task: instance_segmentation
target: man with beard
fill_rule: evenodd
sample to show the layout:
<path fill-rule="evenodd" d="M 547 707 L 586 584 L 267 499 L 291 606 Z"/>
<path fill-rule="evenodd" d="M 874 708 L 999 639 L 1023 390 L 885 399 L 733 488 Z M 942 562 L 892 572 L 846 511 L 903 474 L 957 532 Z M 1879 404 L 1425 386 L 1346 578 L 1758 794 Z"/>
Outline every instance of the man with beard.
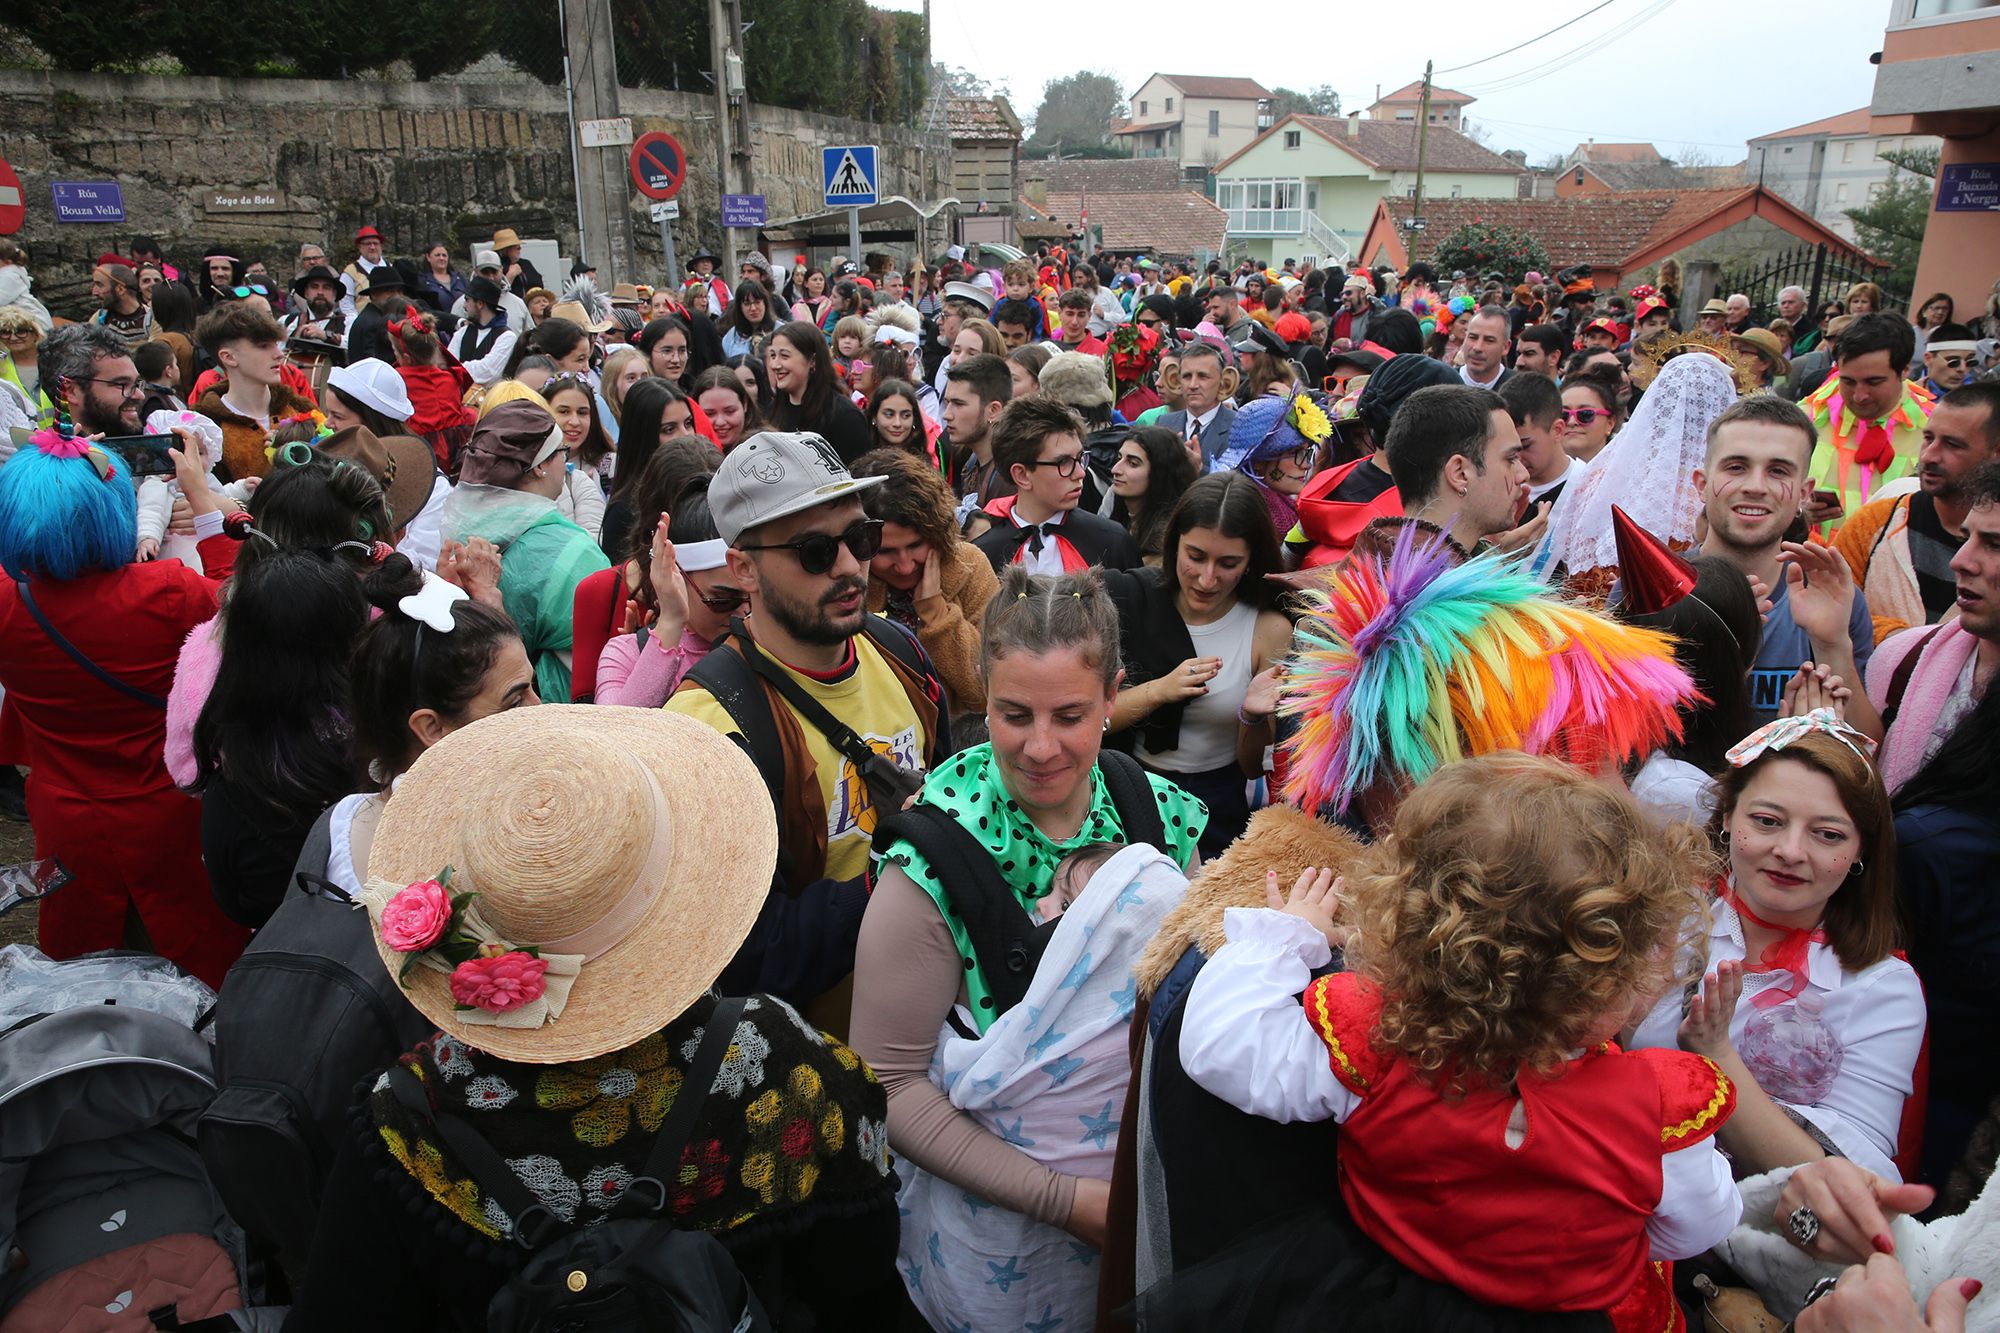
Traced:
<path fill-rule="evenodd" d="M 1956 579 L 1950 562 L 1965 541 L 1971 497 L 1966 484 L 1979 467 L 2000 458 L 2000 383 L 1970 383 L 1951 390 L 1936 404 L 1924 429 L 1918 460 L 1919 492 L 1872 500 L 1840 527 L 1832 545 L 1845 558 L 1867 599 L 1876 643 L 1907 626 L 1939 623 L 1956 605 Z"/>
<path fill-rule="evenodd" d="M 845 1033 L 848 999 L 842 981 L 850 974 L 867 890 L 869 851 L 878 813 L 872 782 L 894 768 L 913 772 L 931 767 L 951 751 L 941 683 L 912 634 L 865 610 L 870 561 L 879 548 L 882 523 L 867 519 L 860 496 L 883 479 L 852 477 L 829 444 L 813 433 L 762 432 L 731 449 L 709 486 L 709 503 L 731 574 L 746 597 L 748 614 L 691 672 L 666 707 L 738 738 L 761 770 L 780 822 L 780 849 L 772 890 L 759 923 L 718 982 L 727 993 L 764 989 L 801 1006 L 815 1024 Z"/>
<path fill-rule="evenodd" d="M 100 308 L 91 318 L 90 323 L 111 330 L 125 340 L 128 345 L 148 340 L 151 335 L 151 312 L 141 298 L 138 278 L 131 268 L 123 264 L 101 264 L 93 268 L 91 280 L 91 296 Z"/>
<path fill-rule="evenodd" d="M 345 344 L 347 317 L 340 312 L 340 299 L 343 290 L 338 275 L 324 263 L 304 270 L 291 286 L 297 302 L 283 322 L 287 337 L 306 339 L 341 346 Z"/>
<path fill-rule="evenodd" d="M 146 391 L 123 338 L 108 328 L 85 325 L 58 329 L 40 348 L 40 364 L 52 381 L 49 387 L 59 394 L 63 409 L 80 434 L 116 437 L 140 434 L 139 408 Z"/>
<path fill-rule="evenodd" d="M 1823 667 L 1850 685 L 1860 681 L 1875 644 L 1867 602 L 1841 555 L 1819 544 L 1785 542 L 1785 532 L 1811 501 L 1807 465 L 1817 438 L 1812 421 L 1799 406 L 1769 394 L 1744 397 L 1719 414 L 1708 428 L 1704 463 L 1692 477 L 1704 509 L 1708 531 L 1700 553 L 1728 560 L 1763 589 L 1771 604 L 1751 672 L 1752 708 L 1759 726 L 1778 717 L 1788 684 L 1803 665 Z M 1858 688 L 1847 705 L 1847 721 L 1879 740 L 1882 721 Z"/>

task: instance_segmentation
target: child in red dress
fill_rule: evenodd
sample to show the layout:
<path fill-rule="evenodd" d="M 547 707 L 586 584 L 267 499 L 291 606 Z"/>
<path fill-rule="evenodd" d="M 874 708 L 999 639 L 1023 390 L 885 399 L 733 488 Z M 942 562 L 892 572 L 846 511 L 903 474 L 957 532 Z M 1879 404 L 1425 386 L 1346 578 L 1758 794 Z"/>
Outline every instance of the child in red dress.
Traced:
<path fill-rule="evenodd" d="M 1193 983 L 1181 1038 L 1181 1062 L 1197 1084 L 1241 1109 L 1279 1121 L 1331 1119 L 1340 1123 L 1339 1186 L 1355 1224 L 1402 1265 L 1489 1304 L 1538 1311 L 1607 1311 L 1618 1329 L 1673 1330 L 1684 1326 L 1671 1294 L 1669 1263 L 1716 1245 L 1739 1220 L 1740 1200 L 1712 1136 L 1734 1106 L 1732 1085 L 1706 1058 L 1674 1050 L 1621 1051 L 1613 1040 L 1667 988 L 1690 921 L 1700 922 L 1709 855 L 1692 829 L 1658 830 L 1632 798 L 1559 761 L 1502 752 L 1448 766 L 1413 792 L 1397 811 L 1393 831 L 1345 882 L 1308 870 L 1286 901 L 1272 876 L 1269 909 L 1230 909 L 1225 920 L 1228 940 Z M 1344 944 L 1350 971 L 1310 978 Z"/>

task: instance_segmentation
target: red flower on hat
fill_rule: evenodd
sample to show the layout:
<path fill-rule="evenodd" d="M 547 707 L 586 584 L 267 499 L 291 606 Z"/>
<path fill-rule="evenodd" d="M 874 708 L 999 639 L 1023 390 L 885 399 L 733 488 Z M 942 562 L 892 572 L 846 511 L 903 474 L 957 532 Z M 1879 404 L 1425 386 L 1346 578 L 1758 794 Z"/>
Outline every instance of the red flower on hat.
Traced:
<path fill-rule="evenodd" d="M 491 957 L 474 957 L 458 964 L 450 976 L 450 988 L 455 1003 L 461 1008 L 479 1008 L 495 1013 L 506 1013 L 541 998 L 544 992 L 547 963 L 521 951 L 510 951 Z"/>
<path fill-rule="evenodd" d="M 380 927 L 384 942 L 392 949 L 402 953 L 415 953 L 431 948 L 442 939 L 451 922 L 452 908 L 446 889 L 439 881 L 431 880 L 410 885 L 395 895 L 382 909 Z"/>

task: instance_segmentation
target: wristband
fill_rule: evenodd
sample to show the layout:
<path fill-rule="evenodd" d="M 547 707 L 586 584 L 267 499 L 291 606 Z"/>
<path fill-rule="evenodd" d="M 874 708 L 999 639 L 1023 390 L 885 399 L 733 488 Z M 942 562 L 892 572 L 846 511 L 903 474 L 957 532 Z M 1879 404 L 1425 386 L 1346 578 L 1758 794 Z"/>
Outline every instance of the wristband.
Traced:
<path fill-rule="evenodd" d="M 223 515 L 218 511 L 206 511 L 192 516 L 193 534 L 197 541 L 220 535 L 223 531 L 224 525 Z"/>
<path fill-rule="evenodd" d="M 1246 727 L 1252 727 L 1270 723 L 1273 719 L 1273 715 L 1269 714 L 1253 717 L 1243 712 L 1243 707 L 1240 703 L 1237 712 L 1237 717 L 1240 725 Z"/>

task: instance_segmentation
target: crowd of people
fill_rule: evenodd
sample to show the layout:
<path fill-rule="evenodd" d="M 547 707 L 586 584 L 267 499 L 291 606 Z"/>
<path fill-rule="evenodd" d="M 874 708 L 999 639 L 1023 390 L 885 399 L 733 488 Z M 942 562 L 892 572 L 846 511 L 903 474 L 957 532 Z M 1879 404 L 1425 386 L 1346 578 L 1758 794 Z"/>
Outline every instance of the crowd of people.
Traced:
<path fill-rule="evenodd" d="M 1627 292 L 1578 267 L 1551 276 L 1196 263 L 1057 247 L 998 263 L 970 254 L 693 261 L 665 284 L 544 279 L 503 230 L 460 272 L 442 242 L 402 259 L 368 226 L 344 266 L 307 244 L 290 285 L 219 247 L 176 269 L 145 236 L 93 267 L 91 314 L 60 321 L 34 298 L 23 252 L 0 239 L 0 811 L 32 823 L 46 956 L 140 949 L 215 988 L 216 1099 L 199 1121 L 206 1167 L 294 1329 L 498 1327 L 672 1306 L 730 1329 L 1684 1328 L 1730 1294 L 1804 1330 L 1995 1327 L 1977 1297 L 1987 1184 L 2000 1146 L 2000 1078 L 1977 1047 L 1995 1013 L 2000 921 L 1985 878 L 2000 847 L 2000 294 L 1968 323 L 1939 295 L 1902 315 L 1869 283 L 1820 311 L 1789 287 L 1761 325 L 1748 295 L 1684 309 L 1673 262 Z"/>

